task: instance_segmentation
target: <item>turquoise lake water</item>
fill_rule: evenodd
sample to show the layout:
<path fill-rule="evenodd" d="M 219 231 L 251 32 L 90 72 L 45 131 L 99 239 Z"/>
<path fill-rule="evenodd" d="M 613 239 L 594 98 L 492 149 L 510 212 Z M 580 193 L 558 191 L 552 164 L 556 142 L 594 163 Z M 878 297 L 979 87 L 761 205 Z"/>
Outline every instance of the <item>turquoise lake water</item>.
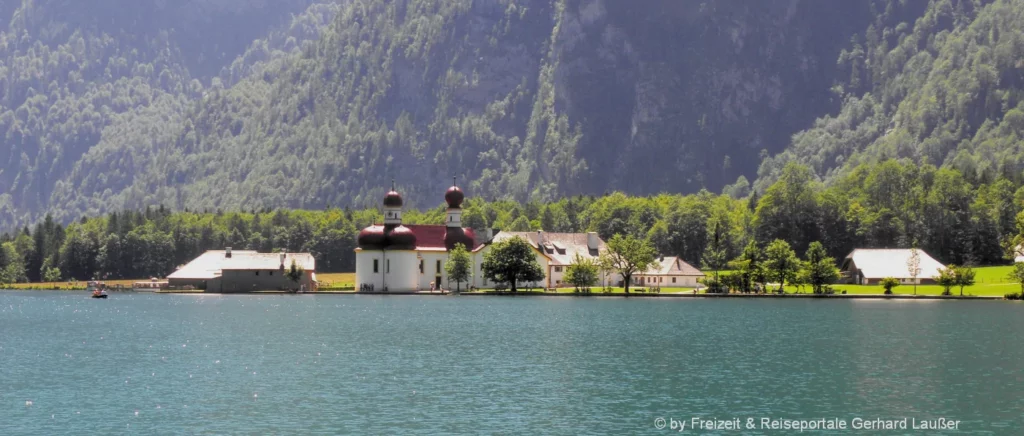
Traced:
<path fill-rule="evenodd" d="M 1019 341 L 1024 328 L 1024 305 L 1004 302 L 829 301 L 754 299 L 415 297 L 301 295 L 253 296 L 114 294 L 107 300 L 92 300 L 84 293 L 0 292 L 0 434 L 671 434 L 677 431 L 657 428 L 657 418 L 689 424 L 690 418 L 807 420 L 820 419 L 959 419 L 957 434 L 1024 434 L 1024 352 Z M 683 434 L 776 434 L 757 428 L 738 431 L 685 430 Z M 879 434 L 874 430 L 849 430 L 815 434 Z M 881 434 L 937 434 L 907 429 Z"/>

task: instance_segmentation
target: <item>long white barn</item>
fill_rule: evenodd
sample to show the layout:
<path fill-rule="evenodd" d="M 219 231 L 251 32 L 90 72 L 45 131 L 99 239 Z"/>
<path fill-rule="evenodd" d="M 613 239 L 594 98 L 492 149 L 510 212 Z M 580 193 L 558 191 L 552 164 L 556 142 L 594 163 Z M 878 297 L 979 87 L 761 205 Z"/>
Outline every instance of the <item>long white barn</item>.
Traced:
<path fill-rule="evenodd" d="M 882 279 L 889 277 L 895 278 L 904 284 L 933 284 L 941 269 L 946 267 L 936 260 L 923 250 L 918 249 L 918 271 L 915 279 L 911 273 L 909 264 L 913 249 L 855 249 L 845 257 L 841 265 L 841 272 L 845 280 L 856 284 L 869 285 L 879 284 Z"/>

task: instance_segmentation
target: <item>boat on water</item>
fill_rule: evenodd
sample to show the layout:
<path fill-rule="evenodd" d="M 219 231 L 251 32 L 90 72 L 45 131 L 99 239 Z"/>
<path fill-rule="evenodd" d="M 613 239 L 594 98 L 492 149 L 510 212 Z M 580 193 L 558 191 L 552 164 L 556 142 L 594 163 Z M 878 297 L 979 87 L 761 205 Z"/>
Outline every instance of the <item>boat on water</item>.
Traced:
<path fill-rule="evenodd" d="M 107 289 L 106 283 L 98 281 L 89 281 L 87 284 L 87 291 L 91 291 L 91 298 L 99 298 L 103 299 L 108 298 Z"/>

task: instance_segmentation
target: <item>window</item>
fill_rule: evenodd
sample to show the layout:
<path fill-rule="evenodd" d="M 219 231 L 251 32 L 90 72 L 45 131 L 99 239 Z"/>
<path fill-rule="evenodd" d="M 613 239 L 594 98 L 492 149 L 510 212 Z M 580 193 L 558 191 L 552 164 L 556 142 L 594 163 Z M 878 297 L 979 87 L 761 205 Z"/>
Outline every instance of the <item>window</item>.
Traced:
<path fill-rule="evenodd" d="M 673 277 L 672 279 L 672 283 L 676 283 L 676 277 Z"/>
<path fill-rule="evenodd" d="M 378 259 L 374 259 L 373 262 L 373 271 L 374 273 L 378 273 L 379 272 L 379 268 Z"/>
<path fill-rule="evenodd" d="M 560 266 L 555 266 L 554 268 L 555 272 L 562 272 L 562 267 Z"/>
<path fill-rule="evenodd" d="M 437 260 L 436 263 L 436 273 L 439 274 L 441 273 L 441 260 Z"/>
<path fill-rule="evenodd" d="M 420 260 L 419 265 L 419 270 L 420 274 L 423 274 L 424 272 L 424 262 L 421 258 Z"/>
<path fill-rule="evenodd" d="M 255 271 L 255 275 L 258 276 L 259 276 L 259 271 Z"/>
<path fill-rule="evenodd" d="M 269 275 L 272 276 L 273 276 L 273 271 L 268 271 Z"/>
<path fill-rule="evenodd" d="M 390 274 L 390 260 L 389 258 L 386 262 L 386 273 L 389 274 Z"/>

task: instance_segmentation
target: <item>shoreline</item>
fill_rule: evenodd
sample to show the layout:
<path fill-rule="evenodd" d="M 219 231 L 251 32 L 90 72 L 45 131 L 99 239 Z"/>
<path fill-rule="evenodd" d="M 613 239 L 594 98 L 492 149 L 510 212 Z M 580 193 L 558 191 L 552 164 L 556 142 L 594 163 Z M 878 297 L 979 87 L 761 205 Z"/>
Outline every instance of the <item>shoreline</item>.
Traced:
<path fill-rule="evenodd" d="M 535 297 L 628 298 L 730 298 L 785 299 L 789 298 L 802 299 L 867 299 L 900 300 L 1004 300 L 1004 297 L 992 296 L 966 296 L 916 295 L 853 294 L 703 294 L 681 293 L 652 293 L 617 294 L 589 293 L 591 294 L 523 292 L 515 293 L 508 292 L 498 293 L 493 292 L 481 293 L 463 293 L 459 294 L 418 292 L 317 292 L 313 294 L 382 295 L 390 295 L 407 296 L 412 295 L 435 296 L 480 296 L 503 297 Z"/>
<path fill-rule="evenodd" d="M 468 292 L 457 294 L 450 293 L 410 292 L 367 292 L 345 291 L 324 291 L 300 293 L 281 291 L 267 291 L 212 293 L 200 291 L 169 291 L 141 292 L 128 290 L 124 291 L 111 292 L 110 295 L 131 294 L 201 295 L 339 295 L 356 296 L 360 295 L 371 296 L 430 296 L 441 297 L 454 296 L 477 297 L 549 297 L 572 298 L 652 298 L 685 299 L 689 298 L 726 299 L 806 299 L 875 300 L 992 300 L 1013 301 L 997 296 L 981 296 L 967 295 L 963 296 L 921 295 L 897 294 L 891 295 L 877 294 L 712 294 L 672 293 L 633 293 L 629 294 L 579 293 L 503 292 Z M 38 289 L 0 289 L 0 291 L 31 292 L 87 292 L 82 290 Z"/>

